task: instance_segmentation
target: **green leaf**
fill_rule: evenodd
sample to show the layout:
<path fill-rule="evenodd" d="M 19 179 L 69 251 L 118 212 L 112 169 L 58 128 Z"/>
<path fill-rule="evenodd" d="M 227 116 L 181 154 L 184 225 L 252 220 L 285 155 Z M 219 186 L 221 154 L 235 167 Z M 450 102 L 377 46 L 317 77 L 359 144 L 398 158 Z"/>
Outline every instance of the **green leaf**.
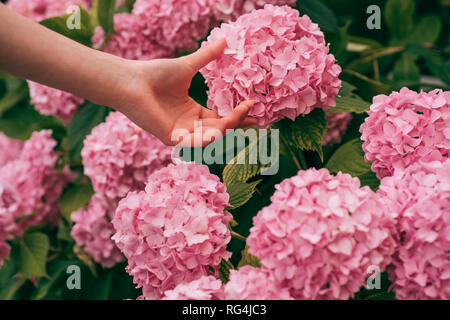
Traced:
<path fill-rule="evenodd" d="M 229 279 L 230 270 L 234 269 L 234 267 L 232 263 L 228 260 L 226 260 L 222 259 L 219 270 L 219 278 L 223 281 L 221 282 L 226 283 L 230 280 Z"/>
<path fill-rule="evenodd" d="M 258 153 L 258 149 L 259 141 L 266 138 L 268 133 L 267 131 L 259 131 L 258 140 L 256 141 L 252 141 L 249 145 L 239 152 L 235 158 L 229 163 L 225 167 L 222 174 L 224 183 L 227 185 L 230 185 L 236 182 L 245 182 L 259 173 L 261 169 L 261 165 L 258 163 L 256 158 Z"/>
<path fill-rule="evenodd" d="M 336 107 L 330 107 L 327 111 L 327 113 L 338 113 L 351 112 L 361 114 L 367 111 L 370 107 L 370 103 L 362 99 L 358 95 L 353 95 L 349 96 L 335 97 Z"/>
<path fill-rule="evenodd" d="M 68 126 L 68 143 L 70 159 L 73 163 L 80 164 L 81 162 L 81 152 L 85 138 L 95 126 L 104 121 L 110 109 L 106 107 L 96 105 L 90 102 L 86 102 L 75 114 Z"/>
<path fill-rule="evenodd" d="M 416 44 L 408 44 L 406 47 L 406 51 L 411 54 L 416 55 L 424 59 L 426 65 L 430 72 L 434 74 L 435 76 L 439 78 L 448 85 L 450 85 L 450 62 L 448 61 L 445 62 L 443 58 L 439 55 L 420 45 Z"/>
<path fill-rule="evenodd" d="M 42 278 L 40 279 L 36 288 L 31 297 L 32 300 L 40 300 L 45 298 L 54 285 L 58 282 L 62 275 L 66 273 L 67 267 L 71 265 L 74 265 L 78 262 L 74 260 L 70 261 L 66 261 L 57 260 L 50 262 L 48 267 L 49 271 L 49 278 Z"/>
<path fill-rule="evenodd" d="M 87 183 L 83 184 L 82 183 L 78 184 L 70 184 L 64 191 L 60 198 L 59 203 L 61 212 L 63 216 L 66 220 L 70 222 L 71 213 L 87 205 L 91 198 L 94 193 L 91 183 Z"/>
<path fill-rule="evenodd" d="M 60 120 L 55 117 L 42 115 L 29 105 L 28 101 L 22 101 L 3 113 L 3 114 L 0 118 L 0 131 L 4 132 L 9 137 L 21 140 L 25 140 L 29 139 L 33 131 L 38 131 L 44 129 L 52 129 L 54 134 L 58 132 L 62 135 L 65 131 L 64 126 Z"/>
<path fill-rule="evenodd" d="M 390 32 L 393 38 L 399 40 L 404 39 L 412 32 L 414 24 L 413 16 L 415 9 L 415 5 L 414 0 L 388 0 L 384 10 L 384 15 Z"/>
<path fill-rule="evenodd" d="M 323 109 L 314 109 L 313 111 L 305 116 L 298 116 L 294 122 L 289 119 L 284 119 L 279 122 L 278 125 L 282 139 L 292 148 L 302 150 L 310 150 L 318 152 L 322 160 L 323 158 L 322 141 L 327 128 L 327 123 Z"/>
<path fill-rule="evenodd" d="M 57 238 L 61 240 L 73 243 L 74 241 L 74 240 L 71 236 L 71 230 L 66 221 L 62 220 L 61 221 L 58 226 Z"/>
<path fill-rule="evenodd" d="M 297 2 L 297 8 L 301 15 L 308 15 L 313 22 L 317 23 L 322 30 L 337 33 L 339 32 L 337 24 L 337 20 L 334 14 L 322 1 L 318 0 L 302 0 Z"/>
<path fill-rule="evenodd" d="M 357 89 L 355 86 L 345 81 L 342 81 L 342 86 L 339 92 L 339 96 L 335 98 L 336 106 L 330 107 L 327 111 L 327 113 L 338 113 L 351 112 L 359 114 L 364 113 L 370 108 L 370 103 L 365 101 L 360 97 L 353 92 Z"/>
<path fill-rule="evenodd" d="M 436 15 L 427 15 L 422 17 L 412 33 L 408 36 L 408 42 L 421 43 L 435 43 L 439 37 L 442 29 L 442 23 L 440 18 Z"/>
<path fill-rule="evenodd" d="M 373 191 L 377 191 L 380 184 L 380 180 L 377 178 L 375 173 L 371 171 L 368 172 L 358 176 L 359 180 L 360 178 L 361 186 L 369 186 Z"/>
<path fill-rule="evenodd" d="M 244 249 L 243 251 L 242 249 L 241 255 L 242 257 L 238 265 L 238 268 L 241 268 L 243 266 L 248 265 L 259 268 L 261 267 L 261 264 L 259 258 L 250 254 L 248 251 L 249 247 L 246 245 Z"/>
<path fill-rule="evenodd" d="M 98 6 L 97 11 L 98 17 L 98 21 L 100 25 L 103 29 L 107 38 L 110 34 L 114 33 L 114 17 L 116 2 L 116 0 L 98 0 Z"/>
<path fill-rule="evenodd" d="M 256 186 L 262 181 L 261 179 L 250 183 L 241 182 L 237 181 L 227 186 L 227 191 L 231 197 L 229 201 L 231 206 L 232 207 L 228 209 L 235 209 L 245 204 L 253 195 L 256 189 Z"/>
<path fill-rule="evenodd" d="M 134 3 L 137 1 L 135 0 L 125 0 L 125 5 L 128 11 L 128 12 L 132 12 L 134 5 Z"/>
<path fill-rule="evenodd" d="M 339 147 L 326 164 L 326 168 L 331 172 L 336 173 L 340 171 L 350 174 L 355 177 L 368 173 L 370 170 L 370 164 L 364 160 L 364 153 L 362 149 L 362 141 L 357 138 L 346 143 Z"/>
<path fill-rule="evenodd" d="M 17 79 L 11 80 L 6 80 L 6 93 L 0 101 L 0 118 L 4 112 L 10 109 L 17 104 L 22 101 L 26 100 L 28 93 L 28 89 L 25 82 Z"/>
<path fill-rule="evenodd" d="M 84 9 L 80 6 L 79 8 L 80 12 L 80 22 L 79 29 L 75 27 L 71 29 L 68 26 L 68 19 L 73 15 L 69 14 L 64 14 L 60 16 L 56 17 L 49 18 L 42 21 L 40 23 L 48 28 L 69 38 L 82 44 L 88 46 L 92 45 L 91 37 L 92 38 L 94 31 L 94 24 L 92 23 L 90 14 Z"/>
<path fill-rule="evenodd" d="M 18 275 L 18 269 L 16 265 L 13 260 L 10 258 L 5 261 L 3 265 L 0 269 L 0 300 L 9 300 L 13 299 L 15 295 L 18 290 L 24 283 L 26 279 Z"/>
<path fill-rule="evenodd" d="M 394 80 L 399 83 L 411 81 L 411 82 L 415 81 L 419 81 L 420 77 L 420 71 L 418 67 L 415 62 L 415 60 L 413 56 L 407 53 L 403 53 L 400 58 L 396 61 L 393 72 Z"/>
<path fill-rule="evenodd" d="M 49 249 L 49 240 L 47 235 L 43 233 L 37 232 L 32 233 L 25 233 L 20 241 L 18 256 L 18 263 L 19 269 L 23 277 L 27 278 L 38 277 L 42 277 L 47 276 L 46 271 L 46 260 Z"/>

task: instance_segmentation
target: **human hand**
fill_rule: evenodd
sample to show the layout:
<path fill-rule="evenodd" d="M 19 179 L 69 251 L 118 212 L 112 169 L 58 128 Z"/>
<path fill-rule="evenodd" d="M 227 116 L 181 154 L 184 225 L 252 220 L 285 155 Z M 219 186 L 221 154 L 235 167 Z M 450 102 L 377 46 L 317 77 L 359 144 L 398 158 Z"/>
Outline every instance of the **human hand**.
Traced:
<path fill-rule="evenodd" d="M 196 133 L 194 126 L 196 122 L 201 121 L 203 132 L 209 129 L 218 129 L 224 136 L 226 129 L 254 125 L 256 120 L 246 117 L 253 104 L 250 100 L 239 104 L 228 117 L 220 118 L 216 112 L 203 107 L 189 97 L 188 92 L 192 78 L 200 69 L 221 55 L 225 48 L 227 42 L 223 39 L 211 45 L 202 48 L 190 55 L 174 59 L 159 59 L 148 61 L 128 61 L 133 79 L 126 84 L 129 95 L 124 96 L 117 109 L 138 125 L 154 135 L 167 145 L 175 145 L 181 141 L 188 142 L 193 146 L 194 141 L 200 141 L 203 147 L 213 142 L 202 137 L 194 140 Z M 176 141 L 172 141 L 172 133 L 178 129 L 184 129 L 185 134 Z"/>

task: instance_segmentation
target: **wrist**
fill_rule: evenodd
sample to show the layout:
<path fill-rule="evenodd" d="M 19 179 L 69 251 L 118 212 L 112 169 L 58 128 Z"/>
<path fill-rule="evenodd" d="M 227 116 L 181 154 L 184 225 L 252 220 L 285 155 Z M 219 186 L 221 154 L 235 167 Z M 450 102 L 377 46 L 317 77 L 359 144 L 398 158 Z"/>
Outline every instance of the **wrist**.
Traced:
<path fill-rule="evenodd" d="M 104 56 L 101 58 L 106 60 L 107 67 L 103 70 L 107 70 L 100 76 L 99 83 L 101 83 L 101 87 L 96 90 L 99 93 L 93 97 L 92 101 L 97 104 L 107 106 L 119 111 L 123 112 L 123 109 L 127 109 L 127 105 L 132 104 L 135 99 L 136 92 L 135 88 L 139 77 L 138 77 L 134 67 L 134 61 L 107 54 L 100 52 Z"/>

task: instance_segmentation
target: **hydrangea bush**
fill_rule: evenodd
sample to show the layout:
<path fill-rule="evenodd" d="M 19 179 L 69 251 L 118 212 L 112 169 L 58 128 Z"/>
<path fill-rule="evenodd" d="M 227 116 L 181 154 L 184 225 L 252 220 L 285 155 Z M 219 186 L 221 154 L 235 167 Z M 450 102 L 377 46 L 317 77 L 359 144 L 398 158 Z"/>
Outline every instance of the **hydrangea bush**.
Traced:
<path fill-rule="evenodd" d="M 388 0 L 383 7 L 383 30 L 370 32 L 359 24 L 367 18 L 364 2 L 272 0 L 152 0 L 118 1 L 80 0 L 8 0 L 7 7 L 87 46 L 127 59 L 142 60 L 178 57 L 225 37 L 225 53 L 205 67 L 193 79 L 189 93 L 198 102 L 226 117 L 239 102 L 252 99 L 255 103 L 249 114 L 258 124 L 241 134 L 258 138 L 243 145 L 220 145 L 220 140 L 205 148 L 183 148 L 179 157 L 177 148 L 167 146 L 118 112 L 44 85 L 0 74 L 0 299 L 276 300 L 347 299 L 450 299 L 450 102 L 446 18 L 444 10 L 424 9 L 397 11 L 398 6 L 414 7 L 414 0 Z M 84 28 L 67 33 L 65 22 L 69 6 L 80 5 Z M 66 282 L 68 266 L 80 266 L 84 290 L 67 290 Z M 250 163 L 243 155 L 265 151 L 265 142 L 275 158 Z M 214 152 L 200 160 L 196 156 L 210 151 L 215 146 Z M 398 29 L 398 20 L 413 22 Z M 269 164 L 278 170 L 268 173 Z"/>

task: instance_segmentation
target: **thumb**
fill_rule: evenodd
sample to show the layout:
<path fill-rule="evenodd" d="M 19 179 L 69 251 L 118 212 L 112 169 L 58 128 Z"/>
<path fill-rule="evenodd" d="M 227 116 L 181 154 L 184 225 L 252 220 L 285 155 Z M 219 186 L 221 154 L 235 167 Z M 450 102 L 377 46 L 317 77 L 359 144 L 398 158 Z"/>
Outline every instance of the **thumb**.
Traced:
<path fill-rule="evenodd" d="M 227 45 L 226 39 L 223 38 L 213 43 L 202 47 L 195 52 L 191 54 L 184 57 L 184 58 L 190 65 L 195 73 L 202 68 L 212 61 L 216 59 L 222 55 Z"/>

